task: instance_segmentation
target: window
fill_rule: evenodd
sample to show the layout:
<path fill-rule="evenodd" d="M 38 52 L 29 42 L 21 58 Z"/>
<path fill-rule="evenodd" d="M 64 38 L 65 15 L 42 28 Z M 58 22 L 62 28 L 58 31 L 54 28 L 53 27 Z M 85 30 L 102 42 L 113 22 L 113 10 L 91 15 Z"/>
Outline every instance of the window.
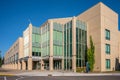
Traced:
<path fill-rule="evenodd" d="M 41 56 L 41 52 L 32 52 L 32 56 Z"/>
<path fill-rule="evenodd" d="M 106 69 L 110 69 L 110 59 L 106 59 Z"/>
<path fill-rule="evenodd" d="M 41 52 L 38 52 L 38 55 L 41 56 Z"/>
<path fill-rule="evenodd" d="M 57 31 L 53 31 L 53 39 L 56 40 L 57 38 Z"/>
<path fill-rule="evenodd" d="M 110 30 L 106 29 L 105 30 L 105 34 L 106 40 L 110 40 Z"/>
<path fill-rule="evenodd" d="M 32 34 L 32 42 L 35 42 L 35 34 Z"/>
<path fill-rule="evenodd" d="M 54 45 L 54 55 L 57 56 L 57 46 Z"/>
<path fill-rule="evenodd" d="M 109 54 L 110 54 L 110 44 L 106 44 L 106 53 Z"/>
<path fill-rule="evenodd" d="M 35 52 L 32 52 L 32 56 L 35 56 Z"/>

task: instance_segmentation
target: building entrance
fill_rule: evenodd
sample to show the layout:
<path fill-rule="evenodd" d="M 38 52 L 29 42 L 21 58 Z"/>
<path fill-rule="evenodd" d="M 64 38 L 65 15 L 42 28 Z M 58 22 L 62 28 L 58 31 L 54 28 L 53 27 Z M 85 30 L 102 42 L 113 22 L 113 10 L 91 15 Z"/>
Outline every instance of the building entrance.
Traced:
<path fill-rule="evenodd" d="M 45 70 L 49 70 L 49 61 L 44 61 L 44 68 Z"/>
<path fill-rule="evenodd" d="M 62 64 L 61 60 L 54 60 L 53 66 L 54 70 L 61 70 L 62 68 L 61 64 L 62 66 Z"/>
<path fill-rule="evenodd" d="M 40 69 L 41 66 L 40 65 L 39 61 L 33 61 L 33 70 Z"/>

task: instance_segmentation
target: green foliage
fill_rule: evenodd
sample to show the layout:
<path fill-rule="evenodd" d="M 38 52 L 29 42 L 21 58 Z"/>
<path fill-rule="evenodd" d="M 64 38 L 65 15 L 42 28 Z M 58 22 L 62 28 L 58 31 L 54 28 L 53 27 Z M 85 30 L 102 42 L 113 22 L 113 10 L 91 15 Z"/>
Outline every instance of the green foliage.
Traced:
<path fill-rule="evenodd" d="M 85 72 L 85 69 L 87 68 L 83 67 L 77 67 L 76 70 L 76 72 Z"/>
<path fill-rule="evenodd" d="M 94 56 L 95 47 L 93 41 L 92 42 L 92 37 L 90 35 L 90 46 L 87 50 L 87 60 L 89 64 L 90 70 L 93 71 L 95 61 Z"/>

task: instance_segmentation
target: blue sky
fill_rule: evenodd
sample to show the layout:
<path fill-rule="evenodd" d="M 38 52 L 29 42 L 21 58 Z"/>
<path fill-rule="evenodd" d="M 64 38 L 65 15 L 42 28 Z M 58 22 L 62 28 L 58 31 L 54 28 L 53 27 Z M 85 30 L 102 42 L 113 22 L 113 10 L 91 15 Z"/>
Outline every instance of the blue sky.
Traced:
<path fill-rule="evenodd" d="M 53 18 L 68 17 L 75 16 L 83 12 L 91 7 L 101 1 L 102 2 L 112 9 L 120 15 L 120 0 L 0 0 L 0 49 L 2 52 L 2 57 L 4 54 L 9 48 L 17 39 L 18 37 L 22 36 L 22 32 L 27 28 L 29 23 L 29 19 L 30 19 L 33 25 L 38 27 L 48 19 Z"/>

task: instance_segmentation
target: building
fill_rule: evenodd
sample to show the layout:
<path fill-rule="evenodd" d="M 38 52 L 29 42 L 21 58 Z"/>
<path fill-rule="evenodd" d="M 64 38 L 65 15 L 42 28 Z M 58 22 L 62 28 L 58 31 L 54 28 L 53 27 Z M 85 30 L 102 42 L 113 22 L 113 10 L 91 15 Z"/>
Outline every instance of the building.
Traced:
<path fill-rule="evenodd" d="M 3 66 L 5 69 L 7 65 L 11 66 L 9 68 L 15 69 L 30 70 L 36 69 L 53 71 L 54 70 L 71 70 L 75 72 L 77 67 L 85 67 L 86 62 L 87 46 L 89 47 L 89 37 L 91 36 L 93 40 L 95 47 L 95 60 L 94 71 L 111 71 L 120 69 L 118 64 L 120 61 L 120 40 L 118 36 L 120 33 L 118 29 L 118 14 L 102 3 L 100 2 L 91 8 L 81 14 L 77 16 L 65 18 L 48 19 L 44 24 L 39 27 L 39 28 L 34 26 L 30 23 L 28 27 L 23 33 L 23 37 L 21 41 L 22 44 L 19 46 L 22 46 L 17 48 L 22 50 L 20 51 L 22 52 L 16 52 L 14 51 L 10 53 L 8 53 L 9 51 L 5 54 L 5 63 Z M 7 61 L 13 57 L 7 55 L 9 55 L 9 54 L 14 55 L 14 52 L 18 54 L 19 58 L 17 58 L 17 62 L 13 61 L 11 62 L 13 63 Z M 17 63 L 18 67 L 13 67 L 13 65 L 16 65 Z"/>
<path fill-rule="evenodd" d="M 19 59 L 21 59 L 23 55 L 24 54 L 20 54 L 23 53 L 23 39 L 24 38 L 20 37 L 18 39 L 10 48 L 6 53 L 4 57 L 4 65 L 2 65 L 3 68 L 12 69 L 22 69 L 22 65 L 20 65 Z"/>

